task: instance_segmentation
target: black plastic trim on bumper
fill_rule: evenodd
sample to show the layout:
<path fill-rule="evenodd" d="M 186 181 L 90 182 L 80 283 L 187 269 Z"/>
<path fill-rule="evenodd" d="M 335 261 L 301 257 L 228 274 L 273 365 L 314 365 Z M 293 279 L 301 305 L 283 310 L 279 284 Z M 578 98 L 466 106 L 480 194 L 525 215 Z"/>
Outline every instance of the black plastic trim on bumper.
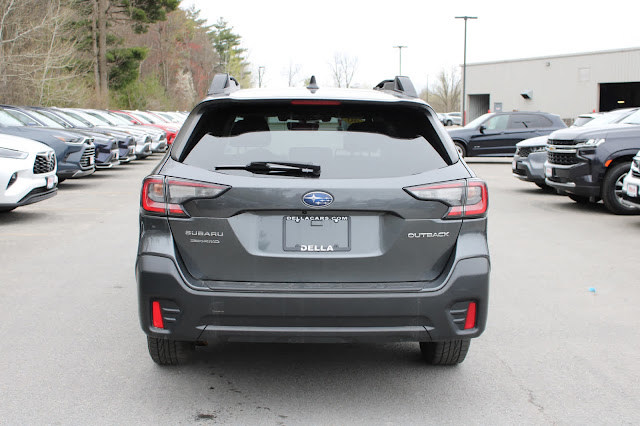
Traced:
<path fill-rule="evenodd" d="M 477 337 L 484 331 L 487 315 L 490 264 L 486 256 L 458 260 L 446 285 L 435 291 L 323 293 L 243 292 L 194 290 L 185 284 L 173 260 L 169 258 L 151 255 L 139 255 L 136 265 L 136 274 L 138 286 L 140 323 L 147 335 L 188 341 L 207 340 L 293 342 L 363 342 L 434 341 Z M 461 331 L 449 311 L 454 304 L 465 301 L 475 301 L 477 305 L 476 327 Z M 165 322 L 166 330 L 151 326 L 151 305 L 154 300 L 160 301 L 161 306 L 176 306 L 178 314 Z"/>
<path fill-rule="evenodd" d="M 0 205 L 0 207 L 9 207 L 11 208 L 31 204 L 51 198 L 57 194 L 57 187 L 46 189 L 46 187 L 39 187 L 41 188 L 36 188 L 31 191 L 21 199 L 18 203 L 12 204 L 4 204 Z"/>

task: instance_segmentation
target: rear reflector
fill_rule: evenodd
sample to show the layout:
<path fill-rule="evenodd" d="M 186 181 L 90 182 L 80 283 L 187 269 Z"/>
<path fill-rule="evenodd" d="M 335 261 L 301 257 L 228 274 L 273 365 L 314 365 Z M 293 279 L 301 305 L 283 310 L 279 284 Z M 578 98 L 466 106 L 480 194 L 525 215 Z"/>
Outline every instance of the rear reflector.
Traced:
<path fill-rule="evenodd" d="M 188 216 L 182 205 L 190 200 L 199 199 L 210 199 L 215 198 L 230 188 L 229 186 L 206 183 L 174 178 L 165 178 L 161 176 L 148 176 L 143 182 L 141 198 L 141 205 L 144 210 L 151 213 L 166 214 L 170 216 L 180 216 L 184 217 Z"/>
<path fill-rule="evenodd" d="M 163 319 L 162 316 L 160 304 L 158 301 L 153 301 L 152 304 L 152 322 L 153 326 L 157 328 L 164 329 Z"/>
<path fill-rule="evenodd" d="M 403 188 L 412 196 L 420 200 L 442 202 L 450 207 L 444 217 L 446 219 L 468 218 L 481 217 L 485 215 L 488 207 L 488 194 L 486 183 L 479 179 L 471 179 L 467 180 L 461 180 L 425 186 Z"/>
<path fill-rule="evenodd" d="M 474 328 L 475 327 L 476 319 L 476 302 L 470 302 L 468 307 L 467 312 L 464 328 L 465 330 Z"/>

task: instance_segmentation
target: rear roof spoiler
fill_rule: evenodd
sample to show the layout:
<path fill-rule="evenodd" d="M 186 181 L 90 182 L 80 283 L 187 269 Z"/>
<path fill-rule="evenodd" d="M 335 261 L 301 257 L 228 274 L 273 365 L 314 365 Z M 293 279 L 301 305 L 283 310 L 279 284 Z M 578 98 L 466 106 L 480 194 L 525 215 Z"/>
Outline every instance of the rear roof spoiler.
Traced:
<path fill-rule="evenodd" d="M 240 89 L 240 85 L 236 78 L 227 73 L 220 73 L 215 75 L 209 88 L 207 94 L 209 96 L 224 95 L 228 95 L 236 90 Z"/>
<path fill-rule="evenodd" d="M 403 76 L 397 76 L 392 80 L 383 80 L 377 85 L 373 88 L 374 90 L 391 91 L 403 94 L 410 97 L 418 98 L 418 94 L 414 86 L 409 77 Z"/>

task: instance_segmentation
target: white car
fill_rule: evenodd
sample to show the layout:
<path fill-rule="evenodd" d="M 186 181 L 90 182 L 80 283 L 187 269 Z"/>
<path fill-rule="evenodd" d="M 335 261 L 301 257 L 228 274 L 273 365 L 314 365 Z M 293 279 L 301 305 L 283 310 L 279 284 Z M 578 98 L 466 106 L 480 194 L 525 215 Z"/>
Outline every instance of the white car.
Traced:
<path fill-rule="evenodd" d="M 623 181 L 622 194 L 622 198 L 628 203 L 636 207 L 640 207 L 640 158 L 640 153 L 639 151 L 633 159 L 630 169 Z"/>
<path fill-rule="evenodd" d="M 58 179 L 56 175 L 57 167 L 56 157 L 53 149 L 44 144 L 29 139 L 8 135 L 0 134 L 0 212 L 6 212 L 12 210 L 16 207 L 41 201 L 56 195 Z"/>
<path fill-rule="evenodd" d="M 461 125 L 462 123 L 461 113 L 459 112 L 449 112 L 443 114 L 444 118 L 443 124 L 445 124 L 445 126 L 456 125 Z"/>

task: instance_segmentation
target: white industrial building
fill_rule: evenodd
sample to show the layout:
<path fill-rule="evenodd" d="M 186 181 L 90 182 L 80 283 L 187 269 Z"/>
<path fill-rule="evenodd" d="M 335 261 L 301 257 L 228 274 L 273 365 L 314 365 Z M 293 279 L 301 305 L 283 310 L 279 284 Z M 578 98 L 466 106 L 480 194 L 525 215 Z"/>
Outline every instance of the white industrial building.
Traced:
<path fill-rule="evenodd" d="M 600 112 L 623 107 L 640 106 L 640 48 L 624 49 L 512 60 L 467 64 L 466 95 L 467 122 L 489 111 L 543 111 L 557 114 L 569 122 L 579 114 L 593 111 Z"/>

